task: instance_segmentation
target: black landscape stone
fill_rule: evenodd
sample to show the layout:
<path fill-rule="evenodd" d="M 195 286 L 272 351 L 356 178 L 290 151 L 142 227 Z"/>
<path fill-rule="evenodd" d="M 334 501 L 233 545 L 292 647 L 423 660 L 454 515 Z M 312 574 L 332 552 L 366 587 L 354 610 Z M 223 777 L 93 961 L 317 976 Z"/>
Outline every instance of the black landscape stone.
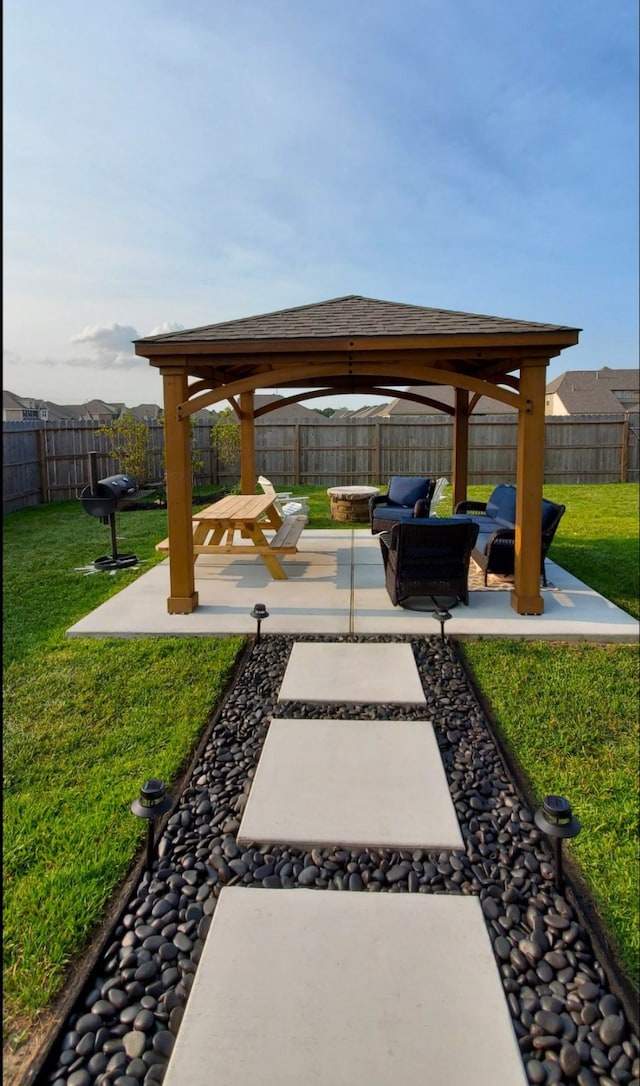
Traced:
<path fill-rule="evenodd" d="M 603 1020 L 600 1026 L 599 1031 L 600 1038 L 605 1046 L 609 1047 L 618 1044 L 623 1038 L 625 1030 L 625 1024 L 624 1020 L 620 1015 L 614 1014 L 609 1014 Z"/>

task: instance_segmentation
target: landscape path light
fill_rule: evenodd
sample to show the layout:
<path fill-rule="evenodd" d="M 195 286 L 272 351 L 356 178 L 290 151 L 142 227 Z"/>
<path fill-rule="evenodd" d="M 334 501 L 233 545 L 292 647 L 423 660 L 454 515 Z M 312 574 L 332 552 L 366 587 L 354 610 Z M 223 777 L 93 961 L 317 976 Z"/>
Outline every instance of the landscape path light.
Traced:
<path fill-rule="evenodd" d="M 152 778 L 146 780 L 143 784 L 138 798 L 131 803 L 131 810 L 137 816 L 148 820 L 147 839 L 147 858 L 146 862 L 147 870 L 151 872 L 153 864 L 154 842 L 154 824 L 156 819 L 169 810 L 172 804 L 171 798 L 167 796 L 164 782 L 158 779 Z"/>
<path fill-rule="evenodd" d="M 261 603 L 256 603 L 251 613 L 251 617 L 255 619 L 257 623 L 257 629 L 256 644 L 260 644 L 261 622 L 270 616 L 265 604 Z"/>
<path fill-rule="evenodd" d="M 554 854 L 555 885 L 558 892 L 562 893 L 564 889 L 564 883 L 562 853 L 562 840 L 577 836 L 581 829 L 579 821 L 572 813 L 571 805 L 566 798 L 556 795 L 549 795 L 544 798 L 542 806 L 535 811 L 534 820 L 537 826 L 549 837 L 553 840 Z"/>
<path fill-rule="evenodd" d="M 445 644 L 445 623 L 452 617 L 449 611 L 445 608 L 440 608 L 435 600 L 433 601 L 436 605 L 436 608 L 433 612 L 433 617 L 440 623 L 441 635 L 441 642 Z"/>

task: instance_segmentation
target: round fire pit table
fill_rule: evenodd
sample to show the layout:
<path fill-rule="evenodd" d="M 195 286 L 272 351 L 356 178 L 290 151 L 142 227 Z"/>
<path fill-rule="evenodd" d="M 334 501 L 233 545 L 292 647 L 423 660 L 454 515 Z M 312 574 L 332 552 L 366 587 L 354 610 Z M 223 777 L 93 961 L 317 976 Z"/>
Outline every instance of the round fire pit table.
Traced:
<path fill-rule="evenodd" d="M 340 486 L 328 488 L 327 493 L 330 498 L 332 520 L 347 522 L 369 521 L 369 499 L 373 496 L 379 494 L 379 488 L 368 486 L 355 486 Z"/>

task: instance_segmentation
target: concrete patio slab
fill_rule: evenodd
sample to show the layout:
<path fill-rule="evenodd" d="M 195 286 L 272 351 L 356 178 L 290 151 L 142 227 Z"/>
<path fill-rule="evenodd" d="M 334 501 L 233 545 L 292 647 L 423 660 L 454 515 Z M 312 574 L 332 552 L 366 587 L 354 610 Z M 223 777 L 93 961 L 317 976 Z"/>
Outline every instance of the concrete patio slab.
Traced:
<path fill-rule="evenodd" d="M 165 1086 L 209 1086 L 215 1077 L 229 1086 L 344 1086 L 394 1086 L 417 1079 L 449 1086 L 524 1086 L 527 1082 L 478 898 L 449 895 L 334 893 L 302 889 L 272 890 L 225 887 L 221 892 L 165 1079 Z"/>
<path fill-rule="evenodd" d="M 239 843 L 265 842 L 299 847 L 332 846 L 443 850 L 463 850 L 464 844 L 432 725 L 427 721 L 306 720 L 277 718 L 271 721 L 238 833 Z"/>
<path fill-rule="evenodd" d="M 446 625 L 446 634 L 456 637 L 480 638 L 495 637 L 556 640 L 637 641 L 639 629 L 638 622 L 554 563 L 547 561 L 547 576 L 553 587 L 542 588 L 545 612 L 539 616 L 520 616 L 510 607 L 510 591 L 480 590 L 469 592 L 469 606 L 459 603 L 450 610 L 451 618 Z M 415 633 L 419 628 L 426 634 L 439 631 L 440 626 L 429 611 L 415 611 L 400 607 L 388 608 L 390 602 L 385 587 L 375 583 L 375 566 L 357 564 L 354 568 L 353 608 L 354 612 L 353 633 L 373 635 L 379 628 L 381 616 L 385 614 L 385 630 L 389 633 Z"/>
<path fill-rule="evenodd" d="M 123 589 L 67 630 L 67 636 L 109 637 L 255 634 L 255 622 L 249 615 L 256 601 L 265 602 L 271 616 L 263 626 L 263 633 L 326 635 L 400 633 L 426 635 L 440 628 L 429 614 L 393 607 L 385 590 L 379 543 L 366 529 L 304 531 L 298 553 L 281 562 L 290 579 L 283 581 L 272 581 L 260 557 L 201 556 L 195 568 L 200 605 L 192 615 L 169 615 L 166 602 L 170 593 L 168 560 L 154 567 L 132 581 L 127 571 L 116 574 Z M 547 562 L 548 575 L 557 588 L 542 591 L 546 610 L 543 616 L 519 616 L 511 609 L 508 591 L 471 591 L 469 608 L 459 604 L 454 610 L 446 631 L 459 638 L 476 637 L 536 638 L 554 640 L 637 642 L 640 630 L 638 622 L 552 562 Z"/>
<path fill-rule="evenodd" d="M 425 704 L 425 697 L 411 645 L 407 643 L 354 644 L 341 642 L 331 643 L 298 642 L 293 645 L 278 696 L 279 701 L 287 700 L 329 703 L 376 703 Z"/>

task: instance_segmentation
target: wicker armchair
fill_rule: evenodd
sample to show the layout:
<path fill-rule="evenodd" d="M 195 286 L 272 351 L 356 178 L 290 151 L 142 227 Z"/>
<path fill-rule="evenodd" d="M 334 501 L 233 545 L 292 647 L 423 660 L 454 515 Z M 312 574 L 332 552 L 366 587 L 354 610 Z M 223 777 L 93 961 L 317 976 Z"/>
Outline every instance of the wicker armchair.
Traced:
<path fill-rule="evenodd" d="M 394 523 L 409 520 L 414 517 L 429 518 L 431 500 L 436 486 L 436 479 L 430 478 L 395 476 L 390 479 L 387 494 L 373 496 L 369 502 L 370 520 L 371 530 L 373 534 L 389 530 Z"/>
<path fill-rule="evenodd" d="M 508 575 L 514 574 L 515 554 L 515 520 L 516 488 L 500 484 L 495 488 L 487 502 L 462 501 L 456 504 L 454 514 L 462 514 L 465 519 L 470 518 L 478 525 L 479 534 L 473 557 L 484 573 L 485 585 L 489 573 Z M 567 507 L 543 498 L 542 503 L 541 538 L 541 571 L 543 586 L 547 586 L 545 560 L 559 524 Z"/>
<path fill-rule="evenodd" d="M 394 605 L 409 606 L 406 601 L 412 598 L 429 597 L 435 602 L 439 597 L 468 604 L 468 577 L 471 552 L 478 534 L 478 526 L 471 521 L 444 519 L 414 520 L 395 524 L 390 530 L 380 536 L 380 541 L 387 591 Z"/>

